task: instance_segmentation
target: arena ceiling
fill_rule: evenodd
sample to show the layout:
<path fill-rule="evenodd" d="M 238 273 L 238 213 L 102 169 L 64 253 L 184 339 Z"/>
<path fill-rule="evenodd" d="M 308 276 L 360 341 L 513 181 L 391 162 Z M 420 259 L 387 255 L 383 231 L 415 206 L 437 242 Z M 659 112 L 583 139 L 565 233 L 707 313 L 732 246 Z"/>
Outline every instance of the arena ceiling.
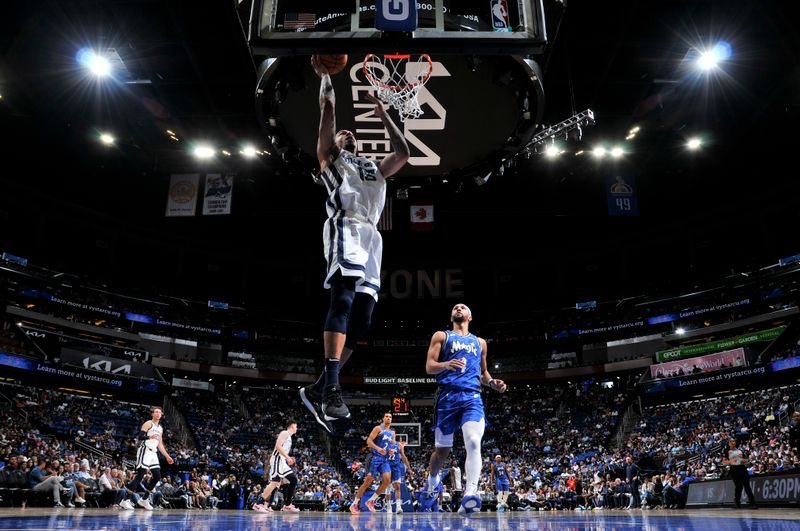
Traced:
<path fill-rule="evenodd" d="M 481 187 L 472 181 L 431 184 L 409 190 L 410 201 L 395 201 L 395 228 L 385 235 L 389 267 L 449 267 L 477 264 L 505 269 L 538 288 L 525 293 L 543 304 L 628 295 L 645 290 L 677 290 L 777 261 L 780 256 L 799 253 L 796 151 L 800 86 L 798 9 L 794 2 L 623 1 L 617 2 L 547 1 L 549 46 L 537 59 L 543 71 L 546 102 L 543 124 L 555 124 L 589 107 L 597 121 L 555 161 L 538 154 L 522 158 Z M 301 262 L 311 276 L 321 274 L 322 195 L 309 176 L 271 155 L 251 161 L 220 155 L 205 167 L 188 154 L 190 143 L 204 139 L 229 150 L 247 142 L 268 147 L 254 108 L 256 70 L 233 2 L 51 0 L 10 4 L 0 22 L 0 119 L 3 147 L 0 247 L 55 267 L 95 275 L 110 283 L 146 285 L 171 270 L 163 289 L 199 293 L 216 278 L 223 295 L 244 299 L 251 286 L 240 278 L 244 262 L 251 282 L 261 269 L 269 275 L 284 274 Z M 233 215 L 223 218 L 167 219 L 163 216 L 170 173 L 226 171 L 237 172 Z M 99 83 L 76 63 L 77 50 L 88 45 L 115 49 L 126 70 L 124 82 Z M 635 181 L 640 216 L 609 217 L 606 181 L 619 173 Z M 724 40 L 731 45 L 732 56 L 708 75 L 692 70 L 693 53 Z M 432 233 L 410 232 L 407 209 L 414 203 L 435 204 L 436 228 Z M 626 146 L 622 159 L 595 161 L 588 153 L 598 144 Z M 112 149 L 97 142 L 97 134 L 110 129 L 117 139 Z M 696 134 L 706 142 L 698 152 L 688 152 L 684 143 Z M 637 125 L 640 131 L 629 142 L 624 139 Z M 492 105 L 474 93 L 475 105 Z M 459 242 L 443 252 L 442 242 Z M 469 135 L 482 135 L 477 122 Z"/>

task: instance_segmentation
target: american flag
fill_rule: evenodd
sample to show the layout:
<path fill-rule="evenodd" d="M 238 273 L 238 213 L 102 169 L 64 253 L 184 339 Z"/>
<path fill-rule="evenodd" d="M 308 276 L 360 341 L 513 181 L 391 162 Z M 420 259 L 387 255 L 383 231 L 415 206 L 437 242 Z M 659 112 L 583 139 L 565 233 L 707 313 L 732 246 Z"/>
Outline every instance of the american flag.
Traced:
<path fill-rule="evenodd" d="M 393 202 L 392 197 L 387 197 L 384 209 L 377 225 L 378 230 L 383 231 L 393 230 L 392 218 L 393 210 Z"/>
<path fill-rule="evenodd" d="M 301 30 L 315 28 L 315 23 L 316 15 L 312 13 L 286 13 L 284 17 L 284 29 Z"/>

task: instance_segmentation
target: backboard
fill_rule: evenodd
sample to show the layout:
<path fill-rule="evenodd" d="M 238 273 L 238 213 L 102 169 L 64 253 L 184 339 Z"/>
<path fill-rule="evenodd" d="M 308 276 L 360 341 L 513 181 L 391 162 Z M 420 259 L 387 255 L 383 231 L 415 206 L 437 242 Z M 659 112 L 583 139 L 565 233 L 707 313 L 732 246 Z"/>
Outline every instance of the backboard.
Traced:
<path fill-rule="evenodd" d="M 421 423 L 400 423 L 394 422 L 391 429 L 395 430 L 398 442 L 405 441 L 409 447 L 417 447 L 421 446 L 422 432 Z"/>
<path fill-rule="evenodd" d="M 381 32 L 376 29 L 376 10 L 381 9 L 395 9 L 413 0 L 253 0 L 249 18 L 248 39 L 254 56 L 278 56 L 319 53 L 409 53 L 496 54 L 534 54 L 542 51 L 546 43 L 545 21 L 542 0 L 430 0 L 416 3 L 417 21 L 415 30 L 404 32 Z M 504 15 L 505 24 L 498 25 L 498 13 Z"/>

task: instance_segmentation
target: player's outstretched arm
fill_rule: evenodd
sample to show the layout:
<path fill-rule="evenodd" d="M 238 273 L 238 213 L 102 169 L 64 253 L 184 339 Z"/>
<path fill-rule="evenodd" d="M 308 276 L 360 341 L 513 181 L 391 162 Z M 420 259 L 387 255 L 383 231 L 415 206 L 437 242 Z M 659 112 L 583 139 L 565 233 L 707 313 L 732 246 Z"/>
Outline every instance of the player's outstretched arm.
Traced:
<path fill-rule="evenodd" d="M 320 171 L 324 170 L 338 154 L 335 142 L 335 94 L 331 80 L 327 70 L 318 59 L 315 54 L 311 59 L 312 67 L 321 79 L 319 100 L 321 112 L 317 148 L 317 154 L 320 165 Z"/>
<path fill-rule="evenodd" d="M 488 370 L 487 355 L 487 342 L 482 338 L 477 338 L 481 347 L 481 375 L 480 380 L 482 385 L 485 385 L 496 391 L 502 393 L 506 391 L 507 385 L 501 380 L 492 378 L 492 377 Z"/>
<path fill-rule="evenodd" d="M 380 162 L 379 166 L 381 173 L 385 178 L 389 178 L 396 173 L 405 165 L 409 158 L 410 154 L 410 150 L 406 141 L 402 133 L 388 115 L 382 102 L 371 94 L 367 94 L 366 98 L 375 105 L 374 113 L 382 122 L 388 133 L 393 150 L 391 153 Z"/>

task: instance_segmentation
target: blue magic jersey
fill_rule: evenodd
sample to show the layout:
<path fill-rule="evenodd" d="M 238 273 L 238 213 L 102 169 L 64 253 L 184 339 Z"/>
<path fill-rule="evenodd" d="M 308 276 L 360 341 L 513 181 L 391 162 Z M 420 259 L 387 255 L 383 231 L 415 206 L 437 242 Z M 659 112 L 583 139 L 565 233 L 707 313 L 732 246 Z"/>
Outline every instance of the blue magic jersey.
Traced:
<path fill-rule="evenodd" d="M 498 482 L 508 482 L 508 476 L 506 466 L 504 463 L 499 463 L 495 462 L 495 477 Z"/>
<path fill-rule="evenodd" d="M 394 468 L 400 467 L 402 464 L 399 448 L 399 444 L 389 444 L 387 448 L 387 454 L 386 458 L 390 465 Z"/>
<path fill-rule="evenodd" d="M 439 362 L 444 362 L 454 359 L 463 358 L 466 365 L 464 369 L 459 371 L 445 370 L 435 376 L 439 385 L 450 388 L 480 392 L 481 356 L 481 348 L 477 337 L 472 334 L 464 336 L 452 331 L 446 331 L 446 338 L 439 356 Z"/>
<path fill-rule="evenodd" d="M 389 448 L 394 438 L 394 432 L 388 429 L 381 428 L 380 433 L 373 439 L 373 443 L 386 451 L 386 456 L 381 455 L 377 450 L 373 449 L 373 459 L 377 458 L 382 459 L 388 459 L 390 455 Z"/>

